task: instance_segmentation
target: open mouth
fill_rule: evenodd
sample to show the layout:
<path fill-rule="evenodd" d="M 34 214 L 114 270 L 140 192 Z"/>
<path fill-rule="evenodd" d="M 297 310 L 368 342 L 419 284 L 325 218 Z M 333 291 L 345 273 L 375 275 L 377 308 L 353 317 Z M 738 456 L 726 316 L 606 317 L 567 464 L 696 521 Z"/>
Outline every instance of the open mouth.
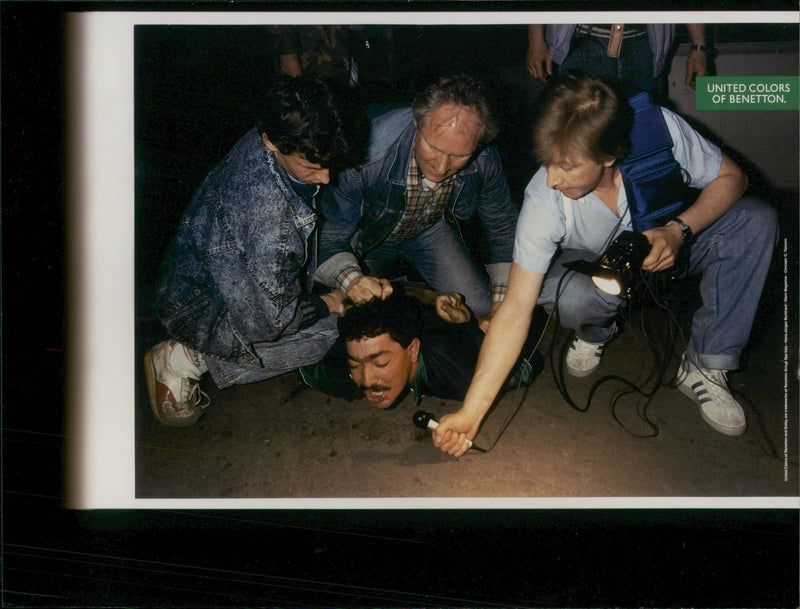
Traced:
<path fill-rule="evenodd" d="M 386 390 L 376 390 L 370 389 L 365 391 L 365 396 L 369 401 L 373 402 L 377 402 L 381 401 L 386 393 Z"/>
<path fill-rule="evenodd" d="M 391 389 L 390 387 L 372 386 L 374 387 L 363 388 L 364 393 L 367 400 L 374 403 L 378 403 L 382 401 Z"/>

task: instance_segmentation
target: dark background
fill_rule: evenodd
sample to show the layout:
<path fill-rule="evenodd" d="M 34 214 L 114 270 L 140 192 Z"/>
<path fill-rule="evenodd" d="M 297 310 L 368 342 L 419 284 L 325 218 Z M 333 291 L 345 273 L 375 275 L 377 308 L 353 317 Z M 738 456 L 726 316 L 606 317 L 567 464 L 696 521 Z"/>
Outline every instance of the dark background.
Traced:
<path fill-rule="evenodd" d="M 260 511 L 122 510 L 78 511 L 64 509 L 65 373 L 66 337 L 64 319 L 67 281 L 65 224 L 69 213 L 65 197 L 64 9 L 122 9 L 143 6 L 131 4 L 68 4 L 3 2 L 0 8 L 2 83 L 3 309 L 3 489 L 3 607 L 93 607 L 396 606 L 455 607 L 649 606 L 796 607 L 798 603 L 798 513 L 794 510 L 630 510 Z M 177 138 L 176 145 L 194 147 L 204 155 L 183 166 L 177 153 L 168 158 L 187 177 L 170 192 L 159 192 L 164 231 L 152 233 L 154 255 L 137 261 L 137 270 L 151 270 L 178 214 L 203 175 L 245 129 L 250 118 L 204 101 L 208 88 L 198 83 L 197 95 L 208 111 L 195 134 L 206 141 Z M 420 57 L 438 61 L 459 46 L 433 36 L 430 53 L 420 46 Z M 185 44 L 195 44 L 198 59 L 213 49 L 213 40 L 188 36 Z M 137 107 L 137 123 L 162 120 L 158 130 L 170 122 Z M 774 3 L 771 7 L 796 10 L 796 3 Z M 229 90 L 247 99 L 250 87 Z M 225 72 L 236 83 L 236 65 Z M 209 69 L 209 64 L 199 60 L 196 69 Z M 516 11 L 535 4 L 517 3 Z"/>

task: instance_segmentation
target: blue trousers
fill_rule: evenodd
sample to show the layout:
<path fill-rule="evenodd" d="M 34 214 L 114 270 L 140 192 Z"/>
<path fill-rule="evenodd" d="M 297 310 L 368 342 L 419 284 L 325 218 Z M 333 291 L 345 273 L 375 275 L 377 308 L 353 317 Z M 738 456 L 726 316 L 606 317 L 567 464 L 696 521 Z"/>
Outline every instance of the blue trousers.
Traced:
<path fill-rule="evenodd" d="M 396 243 L 382 243 L 366 254 L 364 261 L 368 273 L 377 277 L 386 277 L 387 267 L 397 258 L 404 258 L 417 269 L 431 288 L 440 293 L 455 291 L 461 294 L 466 304 L 477 315 L 487 315 L 491 307 L 491 287 L 488 277 L 475 261 L 455 228 L 444 220 L 440 220 L 431 227 L 416 237 Z"/>
<path fill-rule="evenodd" d="M 579 70 L 587 74 L 608 80 L 627 83 L 642 91 L 653 91 L 656 83 L 653 73 L 653 55 L 647 35 L 623 40 L 621 55 L 616 58 L 607 56 L 607 40 L 599 39 L 589 36 L 576 35 L 573 39 L 570 51 L 560 68 L 567 72 Z"/>
<path fill-rule="evenodd" d="M 691 247 L 689 275 L 701 275 L 699 288 L 702 304 L 693 316 L 688 350 L 694 361 L 704 368 L 731 370 L 738 368 L 740 354 L 748 341 L 778 235 L 777 215 L 771 207 L 756 198 L 744 197 L 718 221 L 697 236 Z M 544 282 L 538 302 L 549 312 L 553 310 L 558 282 L 567 273 L 558 296 L 559 316 L 562 325 L 575 331 L 579 338 L 592 343 L 606 342 L 612 337 L 614 320 L 622 299 L 605 294 L 595 287 L 588 276 L 569 272 L 562 266 L 566 262 L 579 259 L 592 260 L 597 254 L 583 251 L 565 250 L 554 262 Z"/>

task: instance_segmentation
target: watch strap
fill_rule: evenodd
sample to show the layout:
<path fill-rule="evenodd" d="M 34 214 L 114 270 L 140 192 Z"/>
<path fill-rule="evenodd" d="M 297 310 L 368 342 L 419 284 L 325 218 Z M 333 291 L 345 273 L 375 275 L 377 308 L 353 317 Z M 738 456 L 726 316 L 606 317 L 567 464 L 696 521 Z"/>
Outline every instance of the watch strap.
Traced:
<path fill-rule="evenodd" d="M 677 217 L 672 220 L 679 225 L 682 235 L 683 239 L 683 243 L 688 243 L 693 237 L 693 231 L 681 218 Z"/>

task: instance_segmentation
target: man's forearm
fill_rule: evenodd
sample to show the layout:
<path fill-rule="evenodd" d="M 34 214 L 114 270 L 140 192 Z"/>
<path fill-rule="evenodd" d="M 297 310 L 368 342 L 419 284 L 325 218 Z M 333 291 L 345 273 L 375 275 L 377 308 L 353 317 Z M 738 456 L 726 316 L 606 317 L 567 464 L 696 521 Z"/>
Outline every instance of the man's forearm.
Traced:
<path fill-rule="evenodd" d="M 723 154 L 719 175 L 701 191 L 700 195 L 694 204 L 685 211 L 680 214 L 680 218 L 689 225 L 695 235 L 715 222 L 734 206 L 744 193 L 748 185 L 748 178 L 742 171 L 727 155 Z"/>
<path fill-rule="evenodd" d="M 411 285 L 403 285 L 403 290 L 406 294 L 415 298 L 424 304 L 435 304 L 438 293 L 435 291 L 427 288 Z"/>
<path fill-rule="evenodd" d="M 705 24 L 687 24 L 686 27 L 689 33 L 692 45 L 696 45 L 705 46 L 706 42 L 705 30 L 706 30 Z"/>
<path fill-rule="evenodd" d="M 514 365 L 521 349 L 530 326 L 530 318 L 524 319 L 509 314 L 503 315 L 503 306 L 501 306 L 491 323 L 481 348 L 476 369 L 461 410 L 477 423 L 481 421 L 498 394 L 504 382 Z"/>
<path fill-rule="evenodd" d="M 492 320 L 481 348 L 474 376 L 462 408 L 474 420 L 481 420 L 493 402 L 517 360 L 530 328 L 532 314 L 545 275 L 527 271 L 512 263 L 509 280 L 509 296 L 498 309 Z"/>

